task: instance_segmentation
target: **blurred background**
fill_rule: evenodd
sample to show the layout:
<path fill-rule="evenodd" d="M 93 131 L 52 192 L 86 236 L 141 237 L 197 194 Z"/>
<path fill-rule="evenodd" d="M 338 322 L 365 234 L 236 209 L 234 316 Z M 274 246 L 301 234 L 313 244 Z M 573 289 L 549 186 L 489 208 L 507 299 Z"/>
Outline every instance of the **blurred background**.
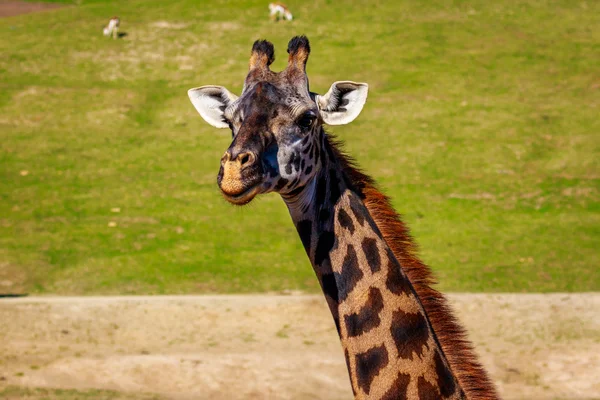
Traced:
<path fill-rule="evenodd" d="M 221 198 L 216 183 L 220 157 L 230 144 L 230 134 L 206 125 L 186 97 L 188 88 L 209 84 L 222 85 L 240 94 L 253 41 L 262 37 L 275 43 L 274 71 L 285 68 L 287 43 L 292 36 L 306 33 L 313 49 L 307 67 L 312 91 L 324 93 L 335 80 L 351 80 L 370 83 L 369 99 L 360 117 L 350 125 L 328 129 L 345 142 L 347 150 L 393 199 L 420 246 L 422 259 L 435 271 L 441 291 L 480 293 L 563 293 L 555 296 L 473 295 L 477 306 L 493 299 L 507 309 L 535 297 L 524 318 L 546 309 L 548 319 L 527 327 L 543 354 L 553 339 L 572 349 L 578 347 L 564 340 L 581 340 L 581 350 L 600 345 L 597 314 L 598 296 L 573 293 L 598 291 L 600 251 L 600 117 L 600 3 L 593 1 L 286 1 L 294 20 L 274 22 L 269 17 L 268 1 L 84 0 L 37 3 L 0 0 L 0 295 L 112 295 L 247 294 L 319 294 L 319 286 L 283 202 L 274 194 L 263 196 L 244 208 L 232 207 Z M 69 391 L 73 389 L 127 389 L 128 393 L 148 388 L 107 383 L 71 384 L 95 369 L 66 377 L 43 378 L 40 371 L 67 353 L 79 360 L 87 354 L 63 343 L 42 361 L 29 360 L 45 346 L 33 344 L 34 336 L 52 342 L 76 343 L 74 331 L 89 329 L 78 340 L 106 340 L 106 331 L 90 332 L 92 311 L 81 311 L 90 325 L 65 315 L 73 303 L 9 303 L 0 306 L 0 336 L 7 344 L 0 356 L 0 395 L 9 398 L 130 398 L 116 392 Z M 532 376 L 494 364 L 495 350 L 476 343 L 506 398 L 600 398 L 600 386 L 584 374 L 599 370 L 598 357 L 581 364 L 577 375 L 590 384 L 553 390 L 543 380 L 544 372 L 582 361 L 580 352 L 560 361 L 531 361 L 540 369 Z M 208 350 L 223 345 L 207 330 L 234 306 L 222 305 L 199 327 L 207 336 L 180 342 L 202 341 Z M 118 40 L 101 35 L 112 16 L 121 18 Z M 293 322 L 280 321 L 272 337 L 294 337 Z M 70 327 L 49 323 L 43 307 L 59 307 L 52 315 Z M 521 380 L 537 390 L 510 392 L 510 384 Z M 121 334 L 106 346 L 123 340 L 123 352 L 138 338 Z M 338 398 L 311 392 L 300 392 L 288 398 Z M 255 398 L 287 398 L 281 391 L 259 392 Z M 562 318 L 574 331 L 547 331 Z M 185 398 L 185 388 L 159 394 Z M 130 326 L 128 321 L 106 322 L 106 328 Z M 182 312 L 174 299 L 169 310 L 156 315 Z M 247 345 L 261 341 L 256 337 L 235 337 Z M 452 299 L 468 308 L 473 301 L 460 296 Z M 514 330 L 503 328 L 489 335 L 504 337 Z M 348 398 L 349 388 L 341 383 L 340 398 Z M 194 308 L 180 316 L 186 318 L 204 308 Z M 310 340 L 297 328 L 300 344 Z M 333 324 L 322 322 L 329 336 Z M 135 353 L 153 352 L 142 345 Z M 105 350 L 88 356 L 96 361 Z M 288 309 L 278 303 L 269 310 Z"/>

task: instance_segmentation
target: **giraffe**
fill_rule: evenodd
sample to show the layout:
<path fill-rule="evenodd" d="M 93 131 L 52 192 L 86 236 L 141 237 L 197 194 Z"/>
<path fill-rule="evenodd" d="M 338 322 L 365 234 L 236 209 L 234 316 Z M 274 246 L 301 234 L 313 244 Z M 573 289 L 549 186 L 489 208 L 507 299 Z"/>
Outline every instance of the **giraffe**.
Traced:
<path fill-rule="evenodd" d="M 233 141 L 222 157 L 217 182 L 225 199 L 235 205 L 246 205 L 258 194 L 278 192 L 285 203 L 318 279 L 337 328 L 345 358 L 355 399 L 498 399 L 495 388 L 477 359 L 464 331 L 454 317 L 444 297 L 430 286 L 434 283 L 429 269 L 417 258 L 415 247 L 406 227 L 392 207 L 388 198 L 379 191 L 371 178 L 359 170 L 351 158 L 342 152 L 338 141 L 324 130 L 323 125 L 340 125 L 349 123 L 357 117 L 366 102 L 368 84 L 349 81 L 335 81 L 325 95 L 310 92 L 306 70 L 310 47 L 306 36 L 296 36 L 288 44 L 288 64 L 284 71 L 274 72 L 269 67 L 274 60 L 274 47 L 269 41 L 257 40 L 252 48 L 248 71 L 240 97 L 220 86 L 204 86 L 187 91 L 192 103 L 207 123 L 218 128 L 230 128 Z"/>

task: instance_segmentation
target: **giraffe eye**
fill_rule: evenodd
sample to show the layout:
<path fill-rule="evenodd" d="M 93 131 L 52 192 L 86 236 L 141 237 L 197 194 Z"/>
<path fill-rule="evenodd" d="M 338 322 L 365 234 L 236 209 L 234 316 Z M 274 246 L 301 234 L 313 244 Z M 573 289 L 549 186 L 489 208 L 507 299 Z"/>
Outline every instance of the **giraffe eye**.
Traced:
<path fill-rule="evenodd" d="M 309 111 L 305 113 L 298 119 L 297 124 L 300 128 L 307 129 L 311 127 L 316 119 L 316 115 L 313 111 Z"/>

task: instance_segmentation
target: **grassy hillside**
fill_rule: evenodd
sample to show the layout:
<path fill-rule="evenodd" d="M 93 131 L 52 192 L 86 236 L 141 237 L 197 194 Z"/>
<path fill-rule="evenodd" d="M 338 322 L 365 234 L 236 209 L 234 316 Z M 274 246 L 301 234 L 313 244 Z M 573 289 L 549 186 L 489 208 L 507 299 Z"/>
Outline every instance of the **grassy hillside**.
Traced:
<path fill-rule="evenodd" d="M 219 84 L 240 93 L 252 41 L 266 37 L 276 45 L 275 70 L 285 67 L 285 48 L 290 36 L 303 33 L 310 38 L 313 50 L 308 67 L 312 90 L 323 93 L 335 79 L 369 82 L 370 96 L 362 115 L 352 125 L 332 129 L 366 170 L 378 180 L 411 227 L 426 260 L 436 272 L 444 291 L 599 291 L 600 187 L 600 30 L 596 29 L 600 3 L 563 1 L 379 1 L 366 8 L 349 1 L 287 1 L 297 19 L 291 23 L 270 23 L 265 2 L 132 0 L 127 2 L 83 0 L 54 11 L 0 19 L 0 291 L 67 294 L 249 292 L 289 289 L 318 290 L 318 285 L 280 197 L 268 194 L 246 208 L 234 208 L 221 199 L 215 182 L 220 157 L 229 144 L 230 136 L 203 123 L 187 99 L 186 89 L 205 84 Z M 120 15 L 125 38 L 116 41 L 102 37 L 102 27 L 111 15 Z"/>

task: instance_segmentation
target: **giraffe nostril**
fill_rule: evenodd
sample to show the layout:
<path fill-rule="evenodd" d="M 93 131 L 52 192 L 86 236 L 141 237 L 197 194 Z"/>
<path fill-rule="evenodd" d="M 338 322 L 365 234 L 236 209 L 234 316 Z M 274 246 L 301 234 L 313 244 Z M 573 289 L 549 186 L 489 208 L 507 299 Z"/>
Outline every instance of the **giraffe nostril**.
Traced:
<path fill-rule="evenodd" d="M 253 163 L 254 159 L 254 155 L 252 153 L 248 152 L 238 156 L 238 158 L 240 162 L 240 166 L 242 166 L 243 167 Z"/>

